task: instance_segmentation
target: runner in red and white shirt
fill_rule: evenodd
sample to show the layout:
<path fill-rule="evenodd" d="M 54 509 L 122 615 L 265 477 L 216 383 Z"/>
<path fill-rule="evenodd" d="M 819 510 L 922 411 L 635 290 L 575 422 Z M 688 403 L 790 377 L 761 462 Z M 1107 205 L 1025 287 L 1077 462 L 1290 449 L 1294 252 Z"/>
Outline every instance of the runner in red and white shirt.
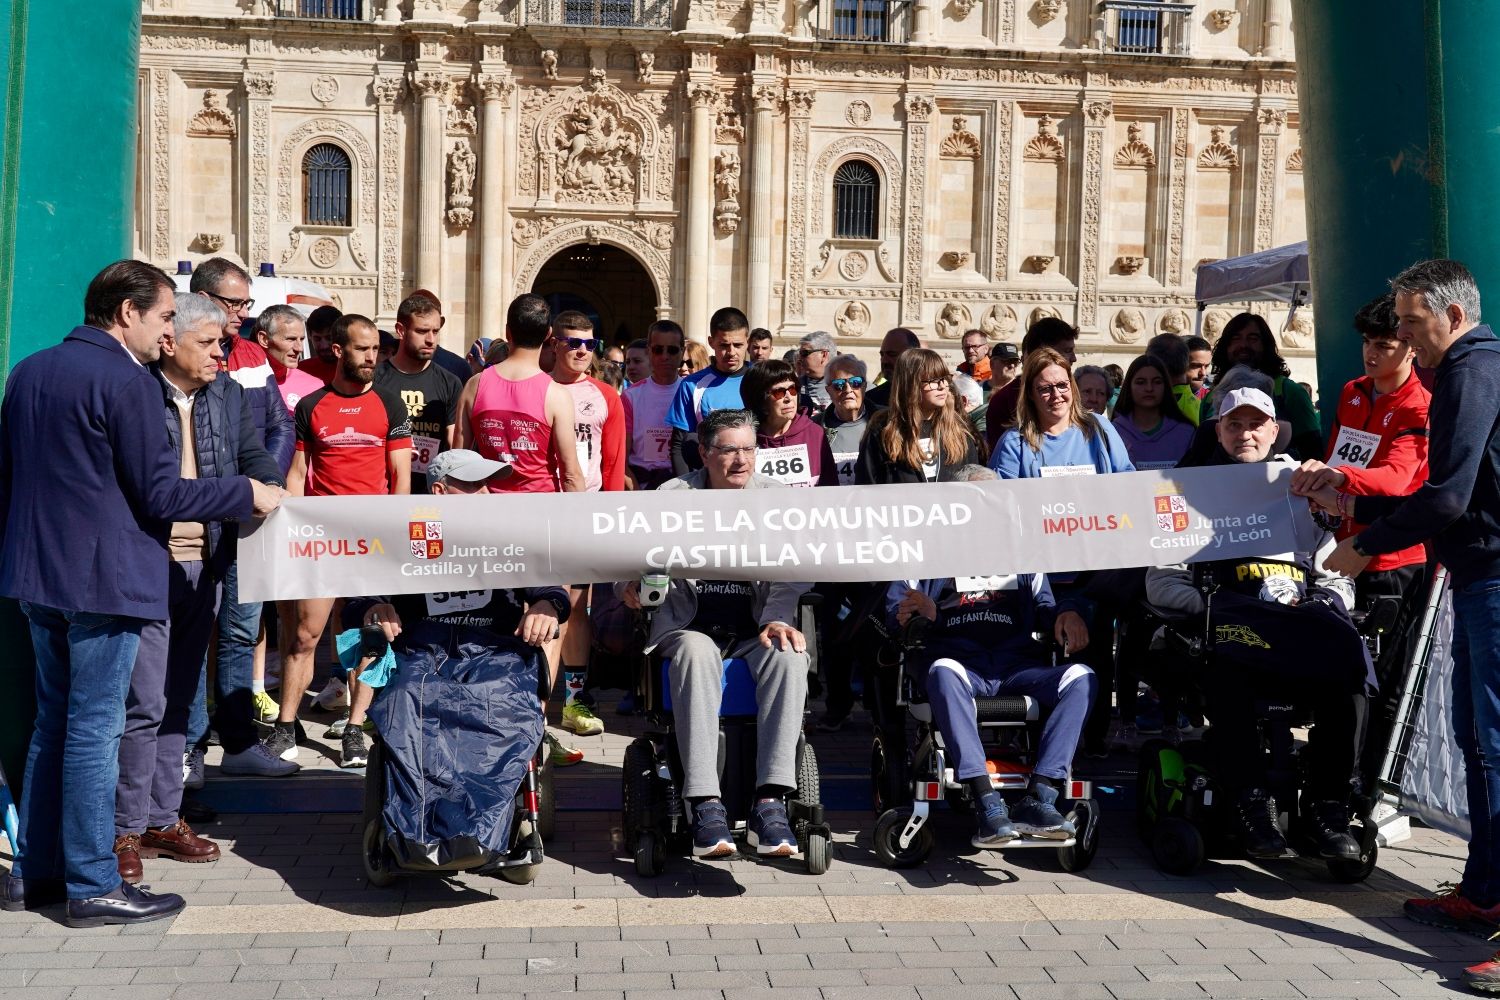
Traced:
<path fill-rule="evenodd" d="M 614 389 L 588 374 L 602 344 L 595 338 L 593 324 L 582 312 L 567 310 L 553 317 L 549 367 L 555 382 L 569 391 L 575 410 L 575 444 L 579 461 L 583 467 L 587 492 L 624 490 L 626 463 L 626 421 L 619 395 Z M 588 617 L 590 586 L 582 585 L 571 589 L 573 610 L 562 630 L 560 654 L 565 696 L 561 719 L 563 727 L 585 737 L 603 734 L 603 724 L 579 695 L 584 691 L 592 642 L 592 631 Z M 549 352 L 544 350 L 542 358 L 545 368 Z"/>
<path fill-rule="evenodd" d="M 332 339 L 336 365 L 333 381 L 299 400 L 295 411 L 296 451 L 288 478 L 288 490 L 294 497 L 410 494 L 411 434 L 406 405 L 396 395 L 372 385 L 380 342 L 377 327 L 366 317 L 347 313 L 334 324 Z M 302 696 L 312 681 L 314 656 L 335 600 L 330 597 L 296 601 L 296 626 L 283 659 L 280 721 L 265 742 L 269 750 L 287 761 L 296 759 L 296 715 Z M 351 704 L 367 708 L 373 691 L 350 677 Z M 361 539 L 328 539 L 332 558 L 358 550 Z"/>
<path fill-rule="evenodd" d="M 628 452 L 628 476 L 635 489 L 654 489 L 674 477 L 670 449 L 672 430 L 666 419 L 680 381 L 679 368 L 685 341 L 684 330 L 673 320 L 657 320 L 647 331 L 650 377 L 627 387 L 622 395 L 627 430 Z"/>

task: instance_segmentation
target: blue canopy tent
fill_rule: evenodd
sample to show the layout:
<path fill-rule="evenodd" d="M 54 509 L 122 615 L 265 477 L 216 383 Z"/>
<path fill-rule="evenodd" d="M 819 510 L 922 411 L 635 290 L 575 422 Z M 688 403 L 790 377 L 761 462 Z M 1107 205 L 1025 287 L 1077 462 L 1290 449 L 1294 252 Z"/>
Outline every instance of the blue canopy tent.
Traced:
<path fill-rule="evenodd" d="M 1303 242 L 1200 265 L 1198 269 L 1195 296 L 1197 303 L 1196 331 L 1201 332 L 1203 313 L 1209 305 L 1221 302 L 1270 301 L 1290 304 L 1289 323 L 1296 310 L 1310 301 L 1310 281 L 1308 243 Z"/>

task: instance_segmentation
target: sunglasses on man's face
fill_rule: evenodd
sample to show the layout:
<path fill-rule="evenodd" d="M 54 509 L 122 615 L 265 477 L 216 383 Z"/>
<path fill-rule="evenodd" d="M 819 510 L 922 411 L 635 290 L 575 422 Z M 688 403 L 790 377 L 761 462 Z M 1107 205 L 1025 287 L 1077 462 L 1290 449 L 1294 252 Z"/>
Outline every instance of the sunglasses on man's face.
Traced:
<path fill-rule="evenodd" d="M 812 354 L 819 353 L 826 353 L 826 349 L 816 349 L 802 348 L 798 350 L 798 358 L 805 359 Z"/>
<path fill-rule="evenodd" d="M 556 337 L 553 343 L 558 347 L 573 351 L 580 350 L 595 351 L 600 343 L 598 338 Z"/>
<path fill-rule="evenodd" d="M 842 392 L 847 388 L 859 390 L 864 388 L 866 383 L 864 377 L 854 376 L 855 377 L 832 379 L 829 384 L 831 389 L 835 392 Z"/>
<path fill-rule="evenodd" d="M 676 345 L 653 344 L 650 348 L 651 353 L 658 356 L 665 355 L 674 356 L 678 355 L 682 352 L 682 348 Z"/>

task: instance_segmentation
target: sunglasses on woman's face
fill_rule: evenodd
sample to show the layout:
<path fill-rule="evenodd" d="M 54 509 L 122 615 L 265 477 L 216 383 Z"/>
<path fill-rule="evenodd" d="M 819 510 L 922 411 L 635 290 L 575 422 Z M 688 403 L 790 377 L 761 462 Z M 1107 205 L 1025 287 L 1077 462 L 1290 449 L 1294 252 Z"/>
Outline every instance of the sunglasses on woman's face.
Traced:
<path fill-rule="evenodd" d="M 768 396 L 774 400 L 781 400 L 797 394 L 797 388 L 795 385 L 779 385 L 773 387 L 767 391 Z"/>
<path fill-rule="evenodd" d="M 554 342 L 557 347 L 563 347 L 571 351 L 582 350 L 595 351 L 600 342 L 597 338 L 555 337 Z"/>
<path fill-rule="evenodd" d="M 835 379 L 830 381 L 830 388 L 835 392 L 842 392 L 847 388 L 856 390 L 863 389 L 866 383 L 864 378 L 859 376 Z"/>
<path fill-rule="evenodd" d="M 682 348 L 676 345 L 653 344 L 650 348 L 651 353 L 658 356 L 665 355 L 676 356 L 682 352 Z"/>

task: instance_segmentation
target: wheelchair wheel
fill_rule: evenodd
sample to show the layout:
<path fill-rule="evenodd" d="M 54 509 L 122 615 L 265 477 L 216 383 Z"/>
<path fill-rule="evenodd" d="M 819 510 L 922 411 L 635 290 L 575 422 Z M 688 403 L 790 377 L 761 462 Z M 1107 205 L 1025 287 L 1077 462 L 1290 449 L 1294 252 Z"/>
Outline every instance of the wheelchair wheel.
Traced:
<path fill-rule="evenodd" d="M 1137 775 L 1135 801 L 1135 817 L 1137 832 L 1144 843 L 1151 844 L 1155 828 L 1162 817 L 1157 814 L 1161 804 L 1161 771 L 1160 752 L 1172 746 L 1164 739 L 1152 738 L 1143 744 L 1138 753 Z"/>
<path fill-rule="evenodd" d="M 1362 883 L 1373 873 L 1378 861 L 1378 844 L 1372 837 L 1368 848 L 1362 849 L 1360 860 L 1328 859 L 1326 864 L 1331 877 L 1338 882 L 1348 884 Z M 1362 824 L 1351 826 L 1349 832 L 1361 845 L 1365 843 L 1365 830 Z"/>
<path fill-rule="evenodd" d="M 874 833 L 874 844 L 877 855 L 887 868 L 908 868 L 918 866 L 928 858 L 933 846 L 933 837 L 929 821 L 921 826 L 907 847 L 901 848 L 899 841 L 901 834 L 912 814 L 909 809 L 890 809 L 883 814 L 877 822 Z"/>
<path fill-rule="evenodd" d="M 890 809 L 906 803 L 910 797 L 909 780 L 905 748 L 889 740 L 888 734 L 877 728 L 871 751 L 871 795 L 873 808 L 877 817 Z"/>
<path fill-rule="evenodd" d="M 1190 874 L 1204 859 L 1206 854 L 1204 840 L 1199 830 L 1188 821 L 1179 817 L 1168 816 L 1159 820 L 1153 830 L 1150 844 L 1153 856 L 1159 869 L 1169 874 L 1184 875 Z"/>
<path fill-rule="evenodd" d="M 497 873 L 500 878 L 509 883 L 519 885 L 531 884 L 535 879 L 539 865 L 532 864 L 498 869 Z"/>
<path fill-rule="evenodd" d="M 827 872 L 831 863 L 831 842 L 829 837 L 821 831 L 809 831 L 804 838 L 803 849 L 807 872 L 812 875 L 821 875 Z"/>
<path fill-rule="evenodd" d="M 1098 831 L 1100 817 L 1097 805 L 1093 800 L 1081 800 L 1074 803 L 1073 819 L 1077 832 L 1074 845 L 1058 849 L 1060 867 L 1066 872 L 1077 873 L 1088 868 L 1096 856 L 1099 844 Z"/>
<path fill-rule="evenodd" d="M 636 872 L 643 877 L 656 877 L 661 875 L 665 868 L 666 860 L 666 849 L 665 840 L 659 832 L 653 829 L 642 829 L 637 832 L 633 848 L 634 861 Z"/>
<path fill-rule="evenodd" d="M 797 765 L 797 781 L 796 798 L 803 803 L 812 804 L 820 804 L 820 774 L 816 754 L 812 746 L 804 740 L 799 743 Z"/>
<path fill-rule="evenodd" d="M 383 828 L 380 820 L 377 818 L 366 823 L 363 829 L 362 846 L 362 857 L 365 874 L 369 884 L 377 888 L 386 888 L 394 884 L 396 878 L 385 849 Z"/>
<path fill-rule="evenodd" d="M 653 806 L 656 792 L 655 763 L 654 747 L 648 739 L 638 738 L 627 745 L 622 766 L 622 816 L 626 843 L 633 847 L 639 832 L 655 829 L 656 823 Z"/>
<path fill-rule="evenodd" d="M 544 759 L 537 772 L 538 814 L 538 822 L 537 829 L 544 845 L 551 842 L 555 834 L 556 812 L 554 769 L 550 762 Z"/>

